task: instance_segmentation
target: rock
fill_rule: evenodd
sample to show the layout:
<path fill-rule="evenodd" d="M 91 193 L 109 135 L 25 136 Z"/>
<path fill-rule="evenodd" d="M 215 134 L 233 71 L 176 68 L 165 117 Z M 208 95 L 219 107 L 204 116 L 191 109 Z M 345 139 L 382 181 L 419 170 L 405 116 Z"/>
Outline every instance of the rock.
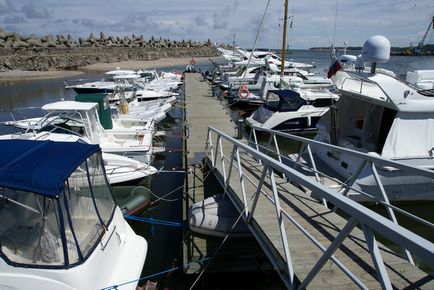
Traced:
<path fill-rule="evenodd" d="M 7 60 L 3 62 L 3 66 L 7 69 L 10 70 L 14 70 L 15 67 L 8 61 Z"/>
<path fill-rule="evenodd" d="M 90 34 L 87 41 L 92 44 L 96 43 L 95 42 L 95 39 L 93 33 L 90 33 Z"/>
<path fill-rule="evenodd" d="M 42 43 L 41 39 L 34 37 L 32 37 L 28 39 L 27 42 L 30 48 L 31 47 L 42 47 Z"/>
<path fill-rule="evenodd" d="M 19 40 L 18 41 L 14 41 L 12 45 L 13 48 L 25 48 L 29 47 L 29 44 L 23 41 Z"/>
<path fill-rule="evenodd" d="M 22 41 L 21 40 L 21 36 L 19 34 L 15 33 L 14 32 L 13 36 L 10 37 L 12 37 L 14 42 Z"/>

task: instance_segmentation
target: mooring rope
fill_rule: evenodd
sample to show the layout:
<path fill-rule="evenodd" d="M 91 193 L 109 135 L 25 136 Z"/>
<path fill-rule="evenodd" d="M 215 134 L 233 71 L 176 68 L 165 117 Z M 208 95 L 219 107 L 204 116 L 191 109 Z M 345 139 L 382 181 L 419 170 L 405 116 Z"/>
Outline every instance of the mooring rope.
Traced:
<path fill-rule="evenodd" d="M 124 215 L 124 218 L 127 219 L 143 222 L 149 223 L 155 225 L 161 225 L 165 226 L 178 227 L 182 228 L 184 226 L 183 223 L 155 219 L 151 217 L 152 218 L 147 218 L 143 217 L 128 215 Z"/>
<path fill-rule="evenodd" d="M 237 219 L 232 226 L 230 230 L 226 235 L 223 240 L 217 248 L 216 250 L 209 260 L 209 261 L 203 268 L 201 272 L 193 283 L 189 290 L 192 290 L 203 274 L 208 266 L 214 259 L 217 255 L 230 235 L 239 221 L 242 217 L 247 208 L 246 206 L 243 211 L 240 214 Z"/>
<path fill-rule="evenodd" d="M 101 290 L 104 290 L 117 289 L 122 286 L 133 283 L 143 280 L 151 278 L 157 276 L 175 271 L 181 268 L 186 268 L 194 264 L 198 264 L 208 260 L 211 259 L 208 257 L 203 259 L 186 264 L 182 266 L 175 267 L 156 273 L 136 279 L 115 285 L 110 286 L 102 288 Z"/>

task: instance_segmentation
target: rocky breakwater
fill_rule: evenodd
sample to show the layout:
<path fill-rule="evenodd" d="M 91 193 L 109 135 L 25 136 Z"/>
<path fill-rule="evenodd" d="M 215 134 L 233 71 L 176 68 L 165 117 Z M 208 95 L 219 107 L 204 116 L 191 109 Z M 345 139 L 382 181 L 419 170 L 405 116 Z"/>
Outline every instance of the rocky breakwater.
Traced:
<path fill-rule="evenodd" d="M 101 32 L 96 38 L 92 33 L 86 38 L 80 38 L 76 41 L 71 35 L 63 36 L 64 35 L 38 37 L 34 35 L 27 36 L 12 32 L 6 32 L 0 28 L 0 71 L 17 70 L 43 71 L 54 70 L 76 70 L 81 67 L 97 63 L 107 63 L 134 60 L 153 60 L 170 57 L 176 58 L 185 57 L 206 57 L 219 56 L 218 52 L 209 40 L 205 42 L 199 42 L 190 40 L 174 41 L 166 39 L 152 37 L 147 40 L 141 35 L 135 35 L 119 37 L 106 36 Z"/>

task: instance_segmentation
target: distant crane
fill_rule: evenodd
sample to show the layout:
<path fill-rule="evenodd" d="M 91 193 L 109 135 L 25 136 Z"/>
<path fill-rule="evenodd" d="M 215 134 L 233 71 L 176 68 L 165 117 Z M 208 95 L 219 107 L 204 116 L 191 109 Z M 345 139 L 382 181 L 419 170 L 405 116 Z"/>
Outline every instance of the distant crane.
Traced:
<path fill-rule="evenodd" d="M 434 18 L 433 16 L 432 20 L 428 26 L 421 41 L 419 42 L 417 47 L 414 50 L 415 53 L 420 53 L 422 50 L 426 39 L 429 33 L 430 29 L 434 29 Z"/>

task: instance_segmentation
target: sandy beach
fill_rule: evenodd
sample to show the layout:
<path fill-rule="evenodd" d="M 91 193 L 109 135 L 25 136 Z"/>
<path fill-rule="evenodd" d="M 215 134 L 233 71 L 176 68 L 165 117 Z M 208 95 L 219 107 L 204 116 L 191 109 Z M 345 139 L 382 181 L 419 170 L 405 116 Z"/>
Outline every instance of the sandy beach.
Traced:
<path fill-rule="evenodd" d="M 79 75 L 84 73 L 81 71 L 30 71 L 14 70 L 6 71 L 0 72 L 0 82 L 18 81 L 29 80 L 49 79 L 56 78 L 64 78 L 71 77 Z"/>
<path fill-rule="evenodd" d="M 114 70 L 118 68 L 123 69 L 130 69 L 134 70 L 141 69 L 152 69 L 164 67 L 177 66 L 183 65 L 187 66 L 193 58 L 160 58 L 162 59 L 147 61 L 128 61 L 108 63 L 100 63 L 87 66 L 82 68 L 85 71 L 107 71 Z M 209 57 L 195 57 L 194 60 L 196 64 L 201 63 L 209 62 Z"/>
<path fill-rule="evenodd" d="M 189 64 L 192 58 L 161 58 L 161 59 L 149 61 L 128 61 L 108 63 L 100 63 L 82 67 L 78 70 L 74 71 L 29 71 L 13 70 L 0 72 L 0 82 L 31 80 L 58 78 L 64 78 L 76 76 L 84 73 L 85 72 L 101 72 L 113 70 L 118 68 L 123 69 L 151 69 L 174 66 L 185 65 L 185 66 Z M 209 57 L 198 57 L 194 58 L 195 64 L 209 62 Z"/>

